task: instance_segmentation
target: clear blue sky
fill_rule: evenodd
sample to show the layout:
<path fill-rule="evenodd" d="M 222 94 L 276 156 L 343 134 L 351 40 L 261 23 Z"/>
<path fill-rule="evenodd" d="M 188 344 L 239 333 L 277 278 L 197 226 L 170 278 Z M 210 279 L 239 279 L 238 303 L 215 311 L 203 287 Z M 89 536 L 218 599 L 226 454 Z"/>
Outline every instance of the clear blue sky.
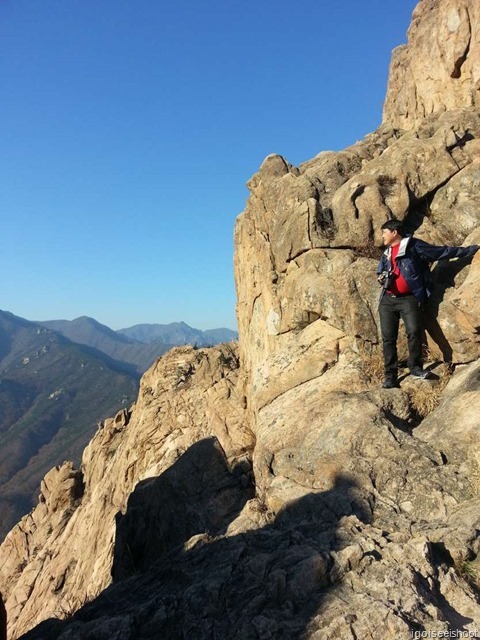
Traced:
<path fill-rule="evenodd" d="M 235 218 L 244 208 L 248 193 L 245 184 L 268 153 L 280 153 L 296 165 L 327 149 L 343 149 L 379 126 L 392 48 L 406 42 L 406 33 L 415 4 L 414 0 L 345 0 L 339 2 L 311 0 L 0 0 L 0 182 L 1 252 L 0 308 L 31 320 L 70 319 L 86 314 L 115 329 L 139 323 L 166 323 L 182 320 L 200 329 L 235 326 L 232 236 Z"/>

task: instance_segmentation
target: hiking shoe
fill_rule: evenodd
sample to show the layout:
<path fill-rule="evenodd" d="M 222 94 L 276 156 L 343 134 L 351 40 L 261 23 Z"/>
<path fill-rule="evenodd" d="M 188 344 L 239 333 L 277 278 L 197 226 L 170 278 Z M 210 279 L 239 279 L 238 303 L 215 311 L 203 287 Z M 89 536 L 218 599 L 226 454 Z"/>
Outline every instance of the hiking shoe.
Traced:
<path fill-rule="evenodd" d="M 399 388 L 399 384 L 397 379 L 387 378 L 386 378 L 383 383 L 381 388 L 386 389 Z"/>
<path fill-rule="evenodd" d="M 432 377 L 429 371 L 424 370 L 419 367 L 414 367 L 410 372 L 410 374 L 414 377 L 418 379 L 426 380 Z"/>

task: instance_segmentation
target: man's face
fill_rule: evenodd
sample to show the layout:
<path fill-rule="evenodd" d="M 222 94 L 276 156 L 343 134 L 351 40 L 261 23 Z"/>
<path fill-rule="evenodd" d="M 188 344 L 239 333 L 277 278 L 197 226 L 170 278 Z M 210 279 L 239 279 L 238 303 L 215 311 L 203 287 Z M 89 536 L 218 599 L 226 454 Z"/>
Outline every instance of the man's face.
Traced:
<path fill-rule="evenodd" d="M 399 238 L 398 233 L 396 230 L 392 231 L 388 229 L 382 229 L 382 237 L 384 245 L 384 246 L 389 247 Z"/>

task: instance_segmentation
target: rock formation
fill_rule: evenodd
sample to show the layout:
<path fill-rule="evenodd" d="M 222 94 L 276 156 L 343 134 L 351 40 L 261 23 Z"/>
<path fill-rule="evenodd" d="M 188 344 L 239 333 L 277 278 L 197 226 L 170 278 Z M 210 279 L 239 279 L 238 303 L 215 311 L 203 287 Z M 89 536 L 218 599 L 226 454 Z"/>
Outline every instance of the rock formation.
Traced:
<path fill-rule="evenodd" d="M 138 401 L 132 411 L 122 410 L 112 419 L 106 420 L 84 452 L 81 470 L 75 470 L 69 462 L 51 471 L 42 482 L 38 507 L 12 530 L 0 549 L 0 579 L 9 612 L 9 620 L 14 636 L 44 618 L 72 611 L 96 595 L 109 584 L 115 540 L 115 519 L 118 513 L 126 510 L 130 495 L 139 481 L 159 475 L 162 470 L 167 469 L 192 445 L 206 436 L 214 436 L 227 457 L 227 464 L 247 478 L 249 464 L 246 455 L 252 446 L 252 435 L 242 422 L 243 400 L 237 394 L 235 383 L 238 374 L 236 352 L 228 345 L 222 349 L 196 350 L 191 347 L 177 348 L 161 359 L 143 376 Z M 218 488 L 220 493 L 228 493 L 226 486 Z M 192 491 L 200 486 L 199 480 Z"/>
<path fill-rule="evenodd" d="M 436 112 L 453 110 L 459 108 L 480 106 L 480 5 L 470 0 L 420 0 L 414 12 L 408 34 L 408 45 L 397 46 L 392 56 L 386 102 L 384 106 L 384 121 L 403 129 L 415 130 L 424 118 Z"/>
<path fill-rule="evenodd" d="M 58 333 L 7 312 L 0 310 L 0 541 L 4 540 L 7 533 L 36 503 L 40 481 L 62 455 L 71 457 L 78 463 L 84 448 L 94 434 L 97 423 L 123 405 L 128 407 L 138 395 L 139 376 L 127 371 L 127 367 L 96 351 L 74 344 Z"/>
<path fill-rule="evenodd" d="M 210 349 L 177 348 L 164 356 L 143 377 L 137 404 L 105 422 L 84 453 L 80 471 L 67 463 L 46 475 L 37 508 L 13 529 L 0 549 L 0 587 L 7 602 L 11 638 L 75 640 L 175 638 L 391 639 L 405 637 L 410 631 L 480 633 L 480 552 L 479 337 L 480 257 L 433 266 L 435 289 L 430 308 L 429 357 L 437 379 L 426 383 L 403 377 L 400 389 L 379 390 L 378 290 L 374 275 L 380 248 L 380 225 L 394 214 L 420 237 L 438 244 L 480 243 L 480 112 L 471 94 L 478 63 L 478 9 L 472 0 L 422 0 L 416 8 L 402 67 L 395 51 L 383 125 L 360 142 L 341 152 L 326 152 L 296 168 L 279 155 L 269 155 L 249 184 L 251 196 L 234 229 L 239 352 L 229 344 Z M 424 95 L 432 90 L 421 64 L 440 75 L 436 99 L 427 110 Z M 411 69 L 418 62 L 416 100 L 391 87 L 409 86 Z M 442 83 L 436 57 L 448 51 L 449 79 Z M 439 43 L 445 23 L 451 36 Z M 432 52 L 429 65 L 418 51 Z"/>

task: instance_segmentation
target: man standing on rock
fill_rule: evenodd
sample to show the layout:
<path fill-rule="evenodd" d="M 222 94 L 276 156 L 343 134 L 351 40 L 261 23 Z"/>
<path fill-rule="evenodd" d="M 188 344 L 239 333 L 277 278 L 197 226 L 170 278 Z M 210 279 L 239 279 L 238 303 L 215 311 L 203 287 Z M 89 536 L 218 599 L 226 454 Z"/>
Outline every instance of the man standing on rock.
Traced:
<path fill-rule="evenodd" d="M 435 246 L 410 236 L 404 236 L 402 221 L 391 219 L 382 225 L 382 238 L 386 248 L 380 260 L 377 271 L 378 280 L 383 286 L 379 306 L 379 310 L 383 347 L 385 378 L 382 388 L 398 388 L 398 362 L 397 345 L 399 321 L 403 320 L 408 340 L 408 365 L 411 375 L 423 381 L 429 377 L 429 372 L 423 369 L 421 356 L 422 346 L 422 326 L 420 312 L 420 307 L 427 299 L 430 294 L 428 276 L 430 263 L 442 259 L 471 257 L 480 249 L 478 245 L 463 247 Z"/>

